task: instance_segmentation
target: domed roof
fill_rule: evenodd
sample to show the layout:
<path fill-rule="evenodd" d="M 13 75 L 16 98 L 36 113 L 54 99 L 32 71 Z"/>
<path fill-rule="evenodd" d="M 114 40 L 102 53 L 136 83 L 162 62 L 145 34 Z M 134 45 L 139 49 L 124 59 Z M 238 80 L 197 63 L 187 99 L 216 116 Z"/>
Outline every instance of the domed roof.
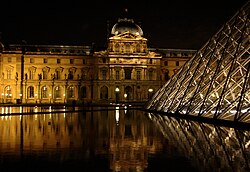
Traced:
<path fill-rule="evenodd" d="M 134 34 L 137 35 L 142 36 L 143 34 L 143 33 L 142 29 L 138 25 L 134 23 L 133 19 L 129 19 L 125 18 L 123 19 L 119 19 L 117 23 L 112 27 L 111 34 L 113 35 L 117 35 L 125 32 L 129 32 Z"/>

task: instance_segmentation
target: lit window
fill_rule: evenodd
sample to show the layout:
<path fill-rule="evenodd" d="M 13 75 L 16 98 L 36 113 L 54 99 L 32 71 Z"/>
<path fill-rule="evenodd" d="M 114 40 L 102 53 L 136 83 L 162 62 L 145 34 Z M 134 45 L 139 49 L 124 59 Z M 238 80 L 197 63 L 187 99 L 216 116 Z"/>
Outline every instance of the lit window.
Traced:
<path fill-rule="evenodd" d="M 44 86 L 43 88 L 42 86 L 41 94 L 42 98 L 47 98 L 48 96 L 47 88 Z"/>
<path fill-rule="evenodd" d="M 28 98 L 34 98 L 34 88 L 35 87 L 32 86 L 28 87 Z"/>
<path fill-rule="evenodd" d="M 116 70 L 116 80 L 120 80 L 120 74 L 119 70 Z"/>
<path fill-rule="evenodd" d="M 59 86 L 56 86 L 55 89 L 55 98 L 60 98 L 61 96 L 61 90 Z"/>
<path fill-rule="evenodd" d="M 11 98 L 12 97 L 11 88 L 12 87 L 8 86 L 6 88 L 6 96 L 7 98 Z"/>
<path fill-rule="evenodd" d="M 35 70 L 31 70 L 30 69 L 29 74 L 31 80 L 34 79 L 35 74 Z"/>
<path fill-rule="evenodd" d="M 11 70 L 7 70 L 7 79 L 11 79 Z"/>
<path fill-rule="evenodd" d="M 74 87 L 72 86 L 70 86 L 68 90 L 68 96 L 69 98 L 73 98 L 74 96 Z"/>
<path fill-rule="evenodd" d="M 141 72 L 139 71 L 137 71 L 137 80 L 141 80 Z"/>

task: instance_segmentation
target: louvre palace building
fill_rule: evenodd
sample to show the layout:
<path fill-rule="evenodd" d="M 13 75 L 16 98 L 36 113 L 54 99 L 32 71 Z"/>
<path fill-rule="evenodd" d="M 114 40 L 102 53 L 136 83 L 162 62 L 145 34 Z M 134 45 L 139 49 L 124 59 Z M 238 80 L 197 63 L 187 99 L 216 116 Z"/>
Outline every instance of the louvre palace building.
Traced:
<path fill-rule="evenodd" d="M 19 44 L 1 45 L 0 50 L 0 103 L 66 103 L 74 100 L 79 103 L 92 102 L 140 102 L 147 101 L 154 93 L 158 89 L 162 87 L 165 82 L 171 78 L 181 66 L 195 54 L 196 50 L 176 49 L 160 49 L 148 47 L 147 43 L 148 39 L 144 37 L 142 28 L 130 18 L 119 18 L 110 31 L 110 35 L 107 39 L 107 46 L 101 50 L 97 50 L 92 46 L 39 45 Z"/>

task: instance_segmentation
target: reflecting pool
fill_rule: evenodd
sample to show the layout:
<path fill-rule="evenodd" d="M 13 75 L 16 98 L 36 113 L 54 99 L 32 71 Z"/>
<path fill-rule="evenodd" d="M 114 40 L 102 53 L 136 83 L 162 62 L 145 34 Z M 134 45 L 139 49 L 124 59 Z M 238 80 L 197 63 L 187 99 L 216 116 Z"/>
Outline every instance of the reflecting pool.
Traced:
<path fill-rule="evenodd" d="M 150 171 L 196 171 L 248 171 L 250 163 L 250 131 L 242 130 L 184 120 L 146 112 L 139 109 L 135 109 L 123 107 L 114 107 L 112 108 L 98 107 L 91 109 L 75 109 L 75 112 L 63 108 L 55 110 L 54 108 L 28 107 L 22 109 L 20 114 L 20 110 L 17 106 L 10 113 L 6 113 L 6 109 L 2 110 L 2 116 L 0 116 L 0 171 L 15 171 L 19 170 L 32 171 L 115 171 L 127 171 L 131 172 Z"/>

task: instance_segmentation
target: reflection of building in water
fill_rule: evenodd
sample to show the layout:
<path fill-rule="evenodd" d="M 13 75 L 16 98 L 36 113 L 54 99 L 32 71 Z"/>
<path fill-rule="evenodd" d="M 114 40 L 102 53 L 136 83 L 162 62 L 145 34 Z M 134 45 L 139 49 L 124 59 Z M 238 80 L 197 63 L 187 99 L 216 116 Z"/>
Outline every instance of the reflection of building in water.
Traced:
<path fill-rule="evenodd" d="M 177 120 L 173 118 L 168 117 L 157 114 L 148 114 L 148 116 L 162 132 L 170 146 L 171 147 L 181 154 L 186 156 L 193 164 L 198 169 L 205 172 L 216 171 L 233 171 L 233 172 L 237 171 L 244 172 L 250 170 L 250 131 L 239 130 L 232 128 L 221 127 L 208 124 L 189 121 L 182 119 Z"/>
<path fill-rule="evenodd" d="M 0 124 L 0 140 L 1 148 L 0 153 L 7 151 L 15 154 L 21 152 L 26 153 L 30 151 L 46 151 L 46 149 L 67 148 L 76 146 L 77 147 L 81 146 L 81 142 L 82 138 L 80 136 L 82 131 L 76 127 L 79 119 L 77 115 L 73 114 L 65 114 L 54 114 L 32 115 L 3 116 L 1 116 Z M 19 145 L 23 147 L 19 147 Z"/>
<path fill-rule="evenodd" d="M 53 161 L 57 160 L 61 162 L 71 160 L 94 159 L 100 155 L 109 155 L 110 168 L 116 171 L 122 170 L 128 171 L 132 169 L 142 170 L 147 168 L 148 153 L 155 153 L 162 148 L 161 140 L 162 136 L 152 125 L 141 111 L 125 111 L 121 110 L 109 110 L 75 113 L 60 113 L 24 115 L 4 116 L 0 116 L 0 154 L 10 154 L 21 159 L 22 155 L 30 155 L 39 154 L 39 156 L 46 156 L 46 159 Z"/>
<path fill-rule="evenodd" d="M 111 169 L 115 171 L 132 171 L 130 170 L 142 171 L 147 168 L 148 153 L 155 153 L 162 148 L 162 143 L 157 139 L 161 138 L 157 133 L 159 134 L 155 128 L 147 122 L 145 117 L 144 112 L 138 111 L 132 111 L 128 110 L 127 112 L 123 111 L 118 111 L 115 118 L 120 120 L 112 120 L 112 124 L 110 128 L 110 151 L 111 157 L 110 161 L 111 165 Z"/>

